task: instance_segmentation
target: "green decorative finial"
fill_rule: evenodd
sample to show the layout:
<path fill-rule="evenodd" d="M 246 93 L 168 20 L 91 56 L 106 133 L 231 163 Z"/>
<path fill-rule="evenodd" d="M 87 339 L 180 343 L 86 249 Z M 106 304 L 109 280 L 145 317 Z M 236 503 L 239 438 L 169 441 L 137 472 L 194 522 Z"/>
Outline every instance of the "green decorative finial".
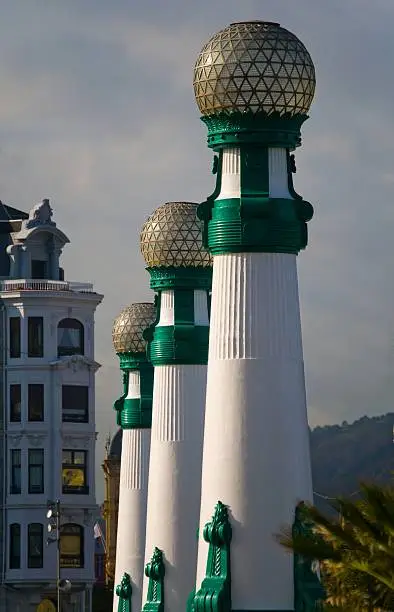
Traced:
<path fill-rule="evenodd" d="M 188 609 L 193 612 L 231 612 L 231 584 L 230 561 L 230 544 L 232 536 L 232 530 L 228 515 L 228 509 L 222 502 L 218 501 L 212 520 L 205 525 L 203 533 L 204 540 L 209 543 L 208 556 L 206 570 L 206 576 L 202 582 L 201 586 L 193 598 L 190 598 L 190 603 Z"/>
<path fill-rule="evenodd" d="M 130 575 L 127 573 L 125 573 L 122 578 L 121 582 L 116 588 L 116 595 L 119 597 L 118 612 L 131 612 L 131 603 L 132 589 Z"/>
<path fill-rule="evenodd" d="M 326 594 L 318 575 L 313 568 L 313 560 L 296 553 L 294 555 L 294 602 L 295 612 L 314 612 L 321 609 L 321 602 L 325 600 Z M 305 511 L 306 507 L 304 502 L 300 502 L 296 507 L 295 514 L 295 518 L 292 529 L 293 538 L 299 535 L 313 539 L 315 535 L 313 531 L 313 525 L 307 516 Z"/>
<path fill-rule="evenodd" d="M 149 579 L 148 591 L 147 596 L 147 601 L 143 607 L 143 612 L 164 612 L 164 583 L 165 567 L 163 559 L 163 552 L 156 547 L 150 562 L 145 566 L 145 574 Z"/>

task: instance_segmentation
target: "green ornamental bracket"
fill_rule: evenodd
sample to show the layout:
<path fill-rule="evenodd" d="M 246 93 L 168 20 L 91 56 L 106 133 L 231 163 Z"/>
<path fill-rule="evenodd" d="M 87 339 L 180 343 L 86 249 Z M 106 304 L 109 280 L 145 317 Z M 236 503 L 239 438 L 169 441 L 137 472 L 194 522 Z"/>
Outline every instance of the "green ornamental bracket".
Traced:
<path fill-rule="evenodd" d="M 147 598 L 147 601 L 143 607 L 143 612 L 164 612 L 164 584 L 165 568 L 163 558 L 163 552 L 156 547 L 151 560 L 145 567 L 145 574 L 149 579 Z"/>
<path fill-rule="evenodd" d="M 313 206 L 294 191 L 292 175 L 295 170 L 294 156 L 287 149 L 287 165 L 288 187 L 291 198 L 274 198 L 269 196 L 269 171 L 268 148 L 262 145 L 242 143 L 240 161 L 241 191 L 240 197 L 220 199 L 221 185 L 221 171 L 224 151 L 219 151 L 218 161 L 214 163 L 218 170 L 215 191 L 198 207 L 197 215 L 203 224 L 203 246 L 214 255 L 238 252 L 260 252 L 297 254 L 307 246 L 308 240 L 307 223 L 313 218 Z"/>
<path fill-rule="evenodd" d="M 126 353 L 119 354 L 121 367 L 123 371 L 123 380 L 124 392 L 122 396 L 115 401 L 114 408 L 117 413 L 117 425 L 124 429 L 147 428 L 151 428 L 151 415 L 153 387 L 153 366 L 147 361 L 145 353 Z M 140 372 L 140 398 L 127 399 L 130 372 L 134 370 Z"/>
<path fill-rule="evenodd" d="M 113 407 L 116 412 L 116 421 L 118 426 L 122 426 L 122 413 L 124 405 L 124 399 L 126 398 L 128 389 L 128 384 L 129 376 L 128 372 L 123 372 L 123 389 L 124 391 L 122 396 L 115 400 Z"/>
<path fill-rule="evenodd" d="M 322 609 L 321 604 L 326 598 L 326 593 L 318 575 L 313 568 L 314 561 L 296 553 L 294 555 L 294 604 L 295 612 L 314 612 Z M 313 525 L 306 515 L 304 502 L 300 502 L 296 507 L 295 512 L 295 518 L 292 529 L 293 536 L 302 535 L 312 539 L 315 537 L 313 530 Z"/>
<path fill-rule="evenodd" d="M 202 582 L 201 586 L 193 598 L 189 597 L 188 609 L 191 612 L 231 612 L 231 583 L 230 560 L 230 544 L 232 536 L 232 529 L 228 515 L 228 509 L 222 502 L 218 501 L 212 520 L 205 525 L 203 532 L 204 539 L 209 545 L 208 556 L 206 570 L 206 576 Z"/>
<path fill-rule="evenodd" d="M 116 594 L 119 598 L 118 608 L 118 612 L 131 612 L 131 603 L 132 589 L 130 575 L 127 573 L 125 573 L 122 578 L 121 582 L 116 588 Z"/>

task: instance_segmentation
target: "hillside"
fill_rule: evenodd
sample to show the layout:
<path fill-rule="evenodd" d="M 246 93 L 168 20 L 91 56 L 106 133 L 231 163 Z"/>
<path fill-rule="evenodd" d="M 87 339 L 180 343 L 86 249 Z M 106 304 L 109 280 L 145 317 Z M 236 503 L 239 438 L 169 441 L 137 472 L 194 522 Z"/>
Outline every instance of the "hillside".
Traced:
<path fill-rule="evenodd" d="M 387 482 L 394 477 L 394 450 L 393 437 L 394 413 L 390 413 L 383 416 L 375 417 L 363 417 L 351 424 L 344 422 L 340 425 L 317 427 L 311 431 L 311 450 L 314 491 L 329 497 L 340 495 L 350 495 L 358 490 L 360 481 L 368 481 Z M 322 509 L 326 508 L 325 502 L 317 495 L 314 502 Z"/>

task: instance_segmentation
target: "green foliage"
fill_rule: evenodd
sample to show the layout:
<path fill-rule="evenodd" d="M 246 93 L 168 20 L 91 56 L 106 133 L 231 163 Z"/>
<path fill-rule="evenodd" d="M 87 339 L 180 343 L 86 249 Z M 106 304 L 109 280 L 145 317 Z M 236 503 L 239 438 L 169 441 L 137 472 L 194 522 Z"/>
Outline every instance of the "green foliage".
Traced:
<path fill-rule="evenodd" d="M 278 536 L 280 543 L 291 551 L 322 562 L 323 581 L 329 597 L 335 603 L 352 607 L 353 610 L 370 610 L 376 607 L 385 610 L 392 610 L 394 606 L 394 488 L 368 484 L 362 484 L 360 488 L 361 500 L 337 498 L 331 505 L 338 518 L 330 518 L 311 505 L 304 508 L 313 524 L 315 537 L 311 538 L 309 534 L 295 533 L 289 527 Z"/>

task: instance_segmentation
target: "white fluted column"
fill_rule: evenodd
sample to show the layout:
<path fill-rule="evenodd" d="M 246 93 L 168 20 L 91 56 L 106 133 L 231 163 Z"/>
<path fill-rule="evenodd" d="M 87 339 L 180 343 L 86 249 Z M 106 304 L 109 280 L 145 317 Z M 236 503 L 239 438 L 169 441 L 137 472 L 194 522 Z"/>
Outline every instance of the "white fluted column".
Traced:
<path fill-rule="evenodd" d="M 155 546 L 163 551 L 166 571 L 164 582 L 166 612 L 185 612 L 187 599 L 194 586 L 197 554 L 197 532 L 199 516 L 203 423 L 206 383 L 206 365 L 168 365 L 155 367 L 152 415 L 152 434 L 148 496 L 148 507 L 145 562 L 149 562 Z M 145 577 L 143 601 L 147 598 L 148 579 Z"/>
<path fill-rule="evenodd" d="M 120 583 L 124 573 L 128 573 L 131 579 L 132 587 L 132 609 L 139 612 L 142 607 L 142 589 L 144 570 L 145 536 L 150 444 L 151 429 L 123 429 L 120 478 L 116 561 L 115 578 L 115 587 Z M 138 371 L 129 373 L 129 383 L 127 399 L 140 398 L 140 375 Z M 117 612 L 119 600 L 118 596 L 114 592 L 113 612 Z"/>
<path fill-rule="evenodd" d="M 281 527 L 292 523 L 297 501 L 311 499 L 312 493 L 309 446 L 296 262 L 296 256 L 288 254 L 240 253 L 216 256 L 214 260 L 202 479 L 200 534 L 211 517 L 218 499 L 228 506 L 233 530 L 231 546 L 231 581 L 233 610 L 270 610 L 287 611 L 294 610 L 293 559 L 273 538 Z M 200 535 L 198 557 L 197 590 L 205 576 L 208 546 Z"/>

